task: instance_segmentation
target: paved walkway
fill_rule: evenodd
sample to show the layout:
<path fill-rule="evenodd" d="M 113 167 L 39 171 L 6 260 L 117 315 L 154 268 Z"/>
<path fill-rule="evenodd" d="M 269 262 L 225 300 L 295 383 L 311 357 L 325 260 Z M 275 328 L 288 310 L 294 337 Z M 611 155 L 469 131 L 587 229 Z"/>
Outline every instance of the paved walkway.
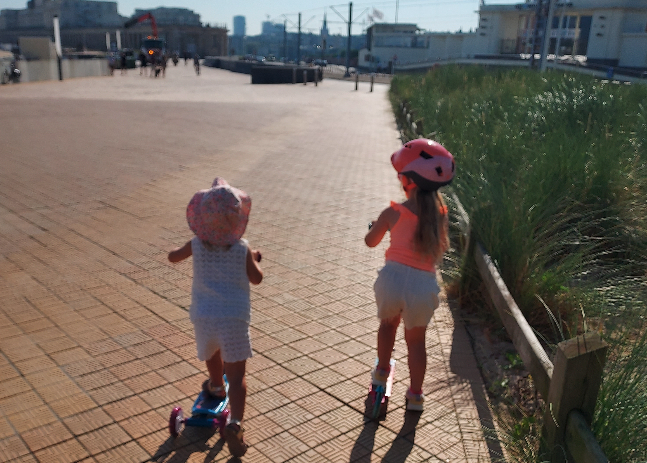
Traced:
<path fill-rule="evenodd" d="M 175 441 L 168 436 L 168 415 L 175 404 L 189 410 L 205 374 L 204 364 L 196 360 L 192 328 L 187 316 L 191 283 L 191 261 L 173 265 L 166 260 L 167 251 L 191 238 L 184 216 L 187 202 L 196 190 L 208 187 L 217 174 L 250 193 L 254 201 L 246 238 L 263 252 L 264 282 L 252 290 L 252 328 L 254 356 L 248 363 L 247 439 L 252 446 L 244 462 L 421 462 L 487 462 L 491 459 L 481 429 L 483 390 L 466 334 L 443 301 L 428 332 L 427 410 L 418 418 L 404 413 L 404 395 L 407 385 L 406 349 L 400 331 L 396 345 L 398 365 L 389 417 L 379 425 L 364 425 L 362 415 L 370 368 L 375 357 L 376 319 L 372 284 L 383 259 L 384 246 L 369 250 L 362 241 L 368 224 L 400 192 L 388 156 L 399 144 L 385 86 L 377 85 L 371 94 L 366 86 L 328 79 L 319 85 L 251 86 L 248 76 L 208 68 L 197 78 L 190 66 L 169 67 L 165 79 L 149 79 L 132 70 L 125 76 L 0 86 L 0 297 L 0 461 L 192 462 L 227 461 L 231 456 L 216 433 L 190 427 Z"/>

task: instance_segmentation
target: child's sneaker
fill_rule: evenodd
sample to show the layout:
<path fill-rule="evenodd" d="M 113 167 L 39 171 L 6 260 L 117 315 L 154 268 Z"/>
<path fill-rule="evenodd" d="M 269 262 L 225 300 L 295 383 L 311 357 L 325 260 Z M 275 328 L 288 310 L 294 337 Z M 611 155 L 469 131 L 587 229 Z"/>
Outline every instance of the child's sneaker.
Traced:
<path fill-rule="evenodd" d="M 372 383 L 375 387 L 380 386 L 385 387 L 389 376 L 390 371 L 389 369 L 385 370 L 375 367 L 371 373 L 372 379 Z"/>
<path fill-rule="evenodd" d="M 416 394 L 412 392 L 410 388 L 406 392 L 405 400 L 406 398 L 406 410 L 422 412 L 424 409 L 424 394 L 422 393 Z"/>
<path fill-rule="evenodd" d="M 227 393 L 225 386 L 213 386 L 213 385 L 210 379 L 204 381 L 202 386 L 202 390 L 208 394 L 211 397 L 215 399 L 223 399 L 226 397 Z"/>
<path fill-rule="evenodd" d="M 240 422 L 232 421 L 223 429 L 223 436 L 227 443 L 231 454 L 235 457 L 242 457 L 246 452 L 249 446 L 244 440 L 244 429 L 241 427 Z"/>

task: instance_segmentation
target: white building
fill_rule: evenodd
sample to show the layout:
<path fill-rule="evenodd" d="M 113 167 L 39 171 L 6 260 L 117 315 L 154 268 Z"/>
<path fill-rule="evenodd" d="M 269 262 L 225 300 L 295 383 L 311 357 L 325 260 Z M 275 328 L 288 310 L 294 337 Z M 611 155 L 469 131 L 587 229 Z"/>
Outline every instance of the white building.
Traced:
<path fill-rule="evenodd" d="M 647 0 L 569 0 L 571 1 L 557 1 L 551 26 L 551 38 L 548 53 L 553 54 L 556 50 L 559 55 L 579 55 L 586 56 L 588 62 L 639 68 L 647 66 Z M 532 49 L 532 40 L 536 17 L 536 1 L 512 5 L 481 5 L 479 13 L 479 26 L 476 32 L 485 45 L 485 54 L 530 53 Z"/>
<path fill-rule="evenodd" d="M 401 62 L 417 62 L 428 59 L 429 51 L 429 42 L 426 34 L 414 24 L 402 24 L 378 23 L 368 27 L 366 34 L 366 48 L 360 49 L 358 57 L 358 67 L 379 70 L 387 69 L 392 63 Z"/>
<path fill-rule="evenodd" d="M 473 57 L 474 53 L 482 53 L 486 50 L 479 46 L 476 33 L 425 32 L 414 24 L 399 24 L 379 23 L 371 26 L 367 29 L 367 46 L 359 52 L 358 67 L 374 70 L 388 69 L 391 64 L 411 64 L 425 62 L 431 62 Z"/>
<path fill-rule="evenodd" d="M 401 65 L 459 59 L 467 59 L 482 56 L 520 55 L 534 51 L 538 52 L 542 38 L 541 34 L 535 39 L 535 26 L 537 19 L 537 0 L 511 5 L 481 5 L 479 11 L 479 23 L 475 32 L 465 33 L 447 33 L 423 32 L 412 24 L 375 24 L 367 29 L 367 45 L 359 54 L 359 66 L 373 70 L 387 67 L 390 62 Z M 647 68 L 647 0 L 556 0 L 550 33 L 549 54 L 553 54 L 557 49 L 559 55 L 584 55 L 589 63 L 638 68 Z M 548 0 L 544 0 L 543 5 L 548 6 Z"/>

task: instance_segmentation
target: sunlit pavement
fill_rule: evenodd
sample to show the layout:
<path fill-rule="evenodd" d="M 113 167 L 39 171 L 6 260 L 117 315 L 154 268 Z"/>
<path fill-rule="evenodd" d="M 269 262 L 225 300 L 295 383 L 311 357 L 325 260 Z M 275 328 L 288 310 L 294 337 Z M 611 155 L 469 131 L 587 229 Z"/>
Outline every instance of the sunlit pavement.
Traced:
<path fill-rule="evenodd" d="M 248 396 L 245 423 L 250 448 L 244 462 L 491 461 L 481 427 L 488 420 L 483 389 L 467 336 L 443 300 L 428 331 L 428 371 L 425 383 L 426 409 L 420 417 L 404 413 L 404 396 L 409 380 L 402 331 L 396 343 L 396 382 L 386 422 L 363 425 L 364 400 L 375 355 L 377 321 L 372 285 L 383 260 L 384 244 L 371 250 L 362 242 L 368 222 L 401 193 L 388 157 L 400 144 L 384 85 L 376 84 L 372 94 L 368 85 L 327 79 L 318 85 L 251 85 L 249 76 L 203 67 L 200 77 L 181 62 L 162 78 L 142 77 L 137 69 L 107 77 L 0 86 L 0 457 L 1 461 L 173 461 L 228 461 L 231 457 L 226 445 L 213 431 L 189 427 L 177 440 L 169 437 L 168 420 L 172 407 L 179 404 L 188 412 L 207 372 L 197 358 L 187 310 L 190 303 L 191 263 L 169 264 L 166 252 L 192 237 L 185 220 L 185 208 L 194 191 L 208 187 L 216 175 L 249 192 L 254 201 L 246 237 L 263 255 L 264 282 L 252 290 L 252 329 L 254 356 L 248 363 Z"/>

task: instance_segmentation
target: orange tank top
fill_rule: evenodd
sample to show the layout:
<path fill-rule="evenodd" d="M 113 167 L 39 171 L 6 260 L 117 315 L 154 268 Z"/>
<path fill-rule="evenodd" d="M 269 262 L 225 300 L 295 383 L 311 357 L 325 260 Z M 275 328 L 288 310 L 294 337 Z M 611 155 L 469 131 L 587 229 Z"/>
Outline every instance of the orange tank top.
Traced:
<path fill-rule="evenodd" d="M 435 265 L 431 256 L 426 256 L 415 250 L 414 239 L 414 235 L 418 221 L 418 217 L 410 210 L 405 206 L 399 203 L 391 202 L 391 207 L 397 211 L 400 215 L 394 227 L 390 231 L 390 245 L 385 254 L 385 260 L 396 262 L 424 271 L 435 272 Z M 446 214 L 445 210 L 440 212 Z"/>

